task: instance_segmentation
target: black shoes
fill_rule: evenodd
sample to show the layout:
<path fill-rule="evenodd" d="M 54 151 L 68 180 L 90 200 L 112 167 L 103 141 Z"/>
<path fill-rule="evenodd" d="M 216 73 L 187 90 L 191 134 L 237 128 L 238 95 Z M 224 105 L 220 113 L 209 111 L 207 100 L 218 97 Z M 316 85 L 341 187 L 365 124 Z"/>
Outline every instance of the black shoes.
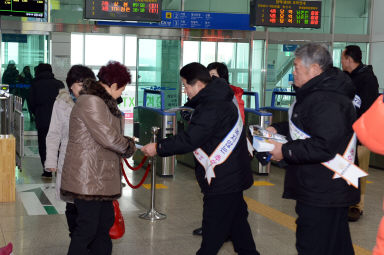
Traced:
<path fill-rule="evenodd" d="M 50 172 L 44 171 L 42 175 L 40 176 L 43 178 L 52 178 L 52 172 Z"/>
<path fill-rule="evenodd" d="M 353 222 L 354 222 L 358 221 L 363 213 L 363 211 L 361 211 L 357 208 L 355 207 L 351 207 L 350 209 L 349 207 L 348 214 L 348 221 Z"/>
<path fill-rule="evenodd" d="M 193 235 L 202 236 L 202 227 L 201 227 L 199 228 L 198 228 L 194 230 L 193 231 Z"/>

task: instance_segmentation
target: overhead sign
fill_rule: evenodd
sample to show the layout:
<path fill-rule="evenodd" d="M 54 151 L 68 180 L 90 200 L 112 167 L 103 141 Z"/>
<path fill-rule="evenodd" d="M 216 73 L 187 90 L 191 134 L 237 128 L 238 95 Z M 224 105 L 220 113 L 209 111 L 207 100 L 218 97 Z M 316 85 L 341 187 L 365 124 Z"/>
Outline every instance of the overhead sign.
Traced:
<path fill-rule="evenodd" d="M 99 0 L 85 0 L 85 19 L 102 20 L 109 20 L 132 21 L 150 21 L 157 22 L 161 20 L 161 0 L 111 0 L 107 1 Z"/>
<path fill-rule="evenodd" d="M 45 2 L 45 0 L 0 0 L 0 15 L 15 16 L 31 17 L 38 18 L 44 18 Z"/>
<path fill-rule="evenodd" d="M 295 51 L 298 46 L 299 45 L 287 44 L 283 44 L 283 52 L 291 52 Z"/>
<path fill-rule="evenodd" d="M 251 15 L 250 23 L 257 26 L 276 27 L 287 27 L 310 28 L 321 28 L 321 1 L 307 1 L 285 0 L 253 0 L 250 7 Z"/>
<path fill-rule="evenodd" d="M 158 23 L 150 23 L 142 22 L 138 23 L 126 22 L 97 22 L 98 25 L 109 25 L 128 26 L 145 27 L 168 28 L 179 28 L 202 29 L 217 29 L 240 30 L 255 30 L 255 28 L 249 26 L 249 15 L 247 14 L 216 13 L 200 12 L 169 11 L 162 11 L 162 21 Z"/>

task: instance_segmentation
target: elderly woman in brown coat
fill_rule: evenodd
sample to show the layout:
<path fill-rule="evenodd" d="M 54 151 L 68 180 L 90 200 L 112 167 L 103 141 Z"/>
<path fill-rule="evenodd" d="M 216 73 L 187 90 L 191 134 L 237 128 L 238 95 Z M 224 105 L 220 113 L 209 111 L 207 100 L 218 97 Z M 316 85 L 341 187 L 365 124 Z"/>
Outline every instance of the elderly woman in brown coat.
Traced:
<path fill-rule="evenodd" d="M 132 139 L 123 136 L 122 121 L 122 115 L 117 106 L 116 99 L 120 97 L 127 83 L 131 83 L 131 76 L 128 69 L 123 65 L 117 62 L 111 62 L 102 67 L 98 75 L 99 82 L 92 80 L 86 80 L 83 85 L 83 89 L 71 113 L 69 131 L 69 138 L 62 176 L 61 194 L 73 196 L 76 207 L 78 211 L 77 224 L 72 236 L 68 254 L 72 255 L 87 254 L 112 254 L 112 243 L 109 235 L 109 231 L 114 221 L 114 213 L 112 200 L 121 197 L 121 178 L 120 163 L 121 157 L 130 157 L 136 149 Z"/>

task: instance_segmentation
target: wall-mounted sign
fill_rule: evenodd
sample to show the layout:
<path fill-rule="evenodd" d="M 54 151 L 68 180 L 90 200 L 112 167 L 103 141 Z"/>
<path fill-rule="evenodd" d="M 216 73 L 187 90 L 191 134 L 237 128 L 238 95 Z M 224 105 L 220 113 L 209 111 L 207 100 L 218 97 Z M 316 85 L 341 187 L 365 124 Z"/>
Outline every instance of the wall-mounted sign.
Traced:
<path fill-rule="evenodd" d="M 250 21 L 251 25 L 271 27 L 287 27 L 310 28 L 321 28 L 321 1 L 307 1 L 285 0 L 251 0 L 251 15 Z"/>
<path fill-rule="evenodd" d="M 101 0 L 85 0 L 85 11 L 84 13 L 85 19 L 102 20 L 109 20 L 132 21 L 143 21 L 156 22 L 161 21 L 161 0 L 111 0 L 107 1 Z"/>
<path fill-rule="evenodd" d="M 255 27 L 250 27 L 249 22 L 249 14 L 216 13 L 200 12 L 171 11 L 162 11 L 162 21 L 158 23 L 152 23 L 142 22 L 138 23 L 126 22 L 97 22 L 98 25 L 107 25 L 130 26 L 150 27 L 165 28 L 179 28 L 202 29 L 217 29 L 240 30 L 255 30 Z"/>
<path fill-rule="evenodd" d="M 38 18 L 44 18 L 45 2 L 45 0 L 0 0 L 0 15 L 15 16 L 31 17 Z"/>

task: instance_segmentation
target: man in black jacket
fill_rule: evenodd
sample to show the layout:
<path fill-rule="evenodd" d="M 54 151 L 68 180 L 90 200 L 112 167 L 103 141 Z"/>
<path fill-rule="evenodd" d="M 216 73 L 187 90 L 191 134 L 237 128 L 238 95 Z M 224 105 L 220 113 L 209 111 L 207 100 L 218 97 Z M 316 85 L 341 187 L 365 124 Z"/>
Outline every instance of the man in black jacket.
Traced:
<path fill-rule="evenodd" d="M 197 253 L 199 255 L 210 255 L 217 254 L 225 240 L 230 236 L 233 243 L 235 251 L 239 254 L 255 255 L 259 254 L 256 249 L 251 230 L 247 218 L 248 214 L 247 205 L 243 198 L 243 191 L 252 186 L 253 180 L 250 164 L 250 158 L 248 154 L 245 132 L 239 110 L 235 103 L 233 92 L 224 79 L 217 78 L 212 80 L 208 71 L 204 66 L 198 63 L 192 63 L 183 67 L 180 71 L 180 75 L 189 99 L 185 106 L 195 108 L 187 130 L 167 139 L 160 140 L 157 144 L 149 144 L 141 148 L 145 155 L 150 156 L 158 155 L 164 157 L 176 154 L 182 154 L 194 151 L 195 159 L 195 173 L 197 180 L 204 195 L 203 220 L 202 224 L 203 230 L 203 238 L 201 247 Z"/>
<path fill-rule="evenodd" d="M 296 95 L 296 102 L 291 106 L 289 123 L 277 123 L 267 129 L 273 132 L 277 132 L 288 136 L 289 140 L 286 144 L 274 142 L 275 146 L 271 153 L 274 160 L 283 160 L 287 163 L 283 197 L 296 200 L 297 226 L 296 236 L 297 240 L 296 247 L 299 255 L 350 255 L 354 254 L 347 217 L 348 207 L 359 201 L 359 190 L 349 184 L 342 178 L 335 178 L 335 172 L 326 167 L 322 163 L 332 160 L 338 153 L 343 155 L 353 135 L 352 125 L 356 118 L 355 110 L 352 103 L 355 91 L 352 81 L 344 72 L 332 66 L 332 59 L 327 49 L 319 44 L 307 44 L 296 50 L 294 64 L 294 76 Z M 354 152 L 354 145 L 350 152 Z"/>
<path fill-rule="evenodd" d="M 372 105 L 378 96 L 379 85 L 371 65 L 362 65 L 362 53 L 360 47 L 356 45 L 348 45 L 342 53 L 341 61 L 343 70 L 349 74 L 356 88 L 356 94 L 354 100 L 354 105 L 355 105 L 358 118 Z M 366 190 L 366 176 L 360 180 L 361 199 L 359 203 L 350 207 L 349 210 L 348 217 L 350 221 L 357 221 L 363 213 L 364 207 L 364 198 Z M 357 148 L 358 162 L 360 168 L 367 172 L 369 171 L 370 152 L 367 147 L 359 144 Z"/>
<path fill-rule="evenodd" d="M 41 160 L 43 168 L 43 172 L 42 177 L 47 178 L 52 177 L 52 173 L 44 170 L 44 163 L 46 159 L 46 138 L 49 128 L 53 106 L 56 98 L 60 89 L 64 87 L 64 83 L 54 78 L 54 74 L 52 72 L 52 68 L 50 64 L 45 64 L 41 63 L 36 67 L 35 72 L 35 78 L 32 80 L 29 98 L 31 110 L 35 117 L 35 121 L 38 134 L 38 139 L 39 153 Z"/>

